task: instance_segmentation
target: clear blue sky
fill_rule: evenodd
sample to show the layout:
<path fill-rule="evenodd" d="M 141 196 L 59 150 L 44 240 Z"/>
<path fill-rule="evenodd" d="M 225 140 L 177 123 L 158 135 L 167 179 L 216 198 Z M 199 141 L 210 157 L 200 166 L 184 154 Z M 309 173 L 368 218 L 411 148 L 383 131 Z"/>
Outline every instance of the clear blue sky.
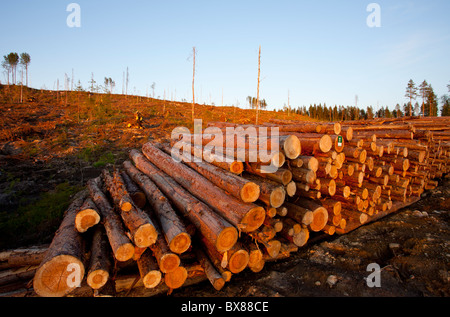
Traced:
<path fill-rule="evenodd" d="M 93 72 L 96 82 L 103 83 L 104 77 L 111 77 L 116 83 L 115 92 L 121 93 L 123 73 L 128 65 L 130 74 L 129 93 L 145 95 L 155 81 L 155 96 L 170 96 L 191 101 L 192 59 L 192 47 L 196 46 L 196 101 L 209 103 L 210 99 L 218 106 L 222 104 L 222 91 L 225 106 L 238 103 L 247 108 L 246 96 L 256 96 L 258 46 L 262 46 L 260 97 L 266 99 L 270 109 L 283 108 L 290 90 L 290 103 L 293 107 L 318 103 L 330 105 L 354 105 L 356 94 L 361 107 L 393 106 L 407 102 L 404 96 L 408 80 L 413 79 L 418 86 L 425 78 L 439 96 L 448 93 L 447 85 L 450 81 L 450 1 L 377 1 L 380 6 L 381 28 L 369 28 L 365 20 L 372 13 L 365 10 L 371 1 L 352 0 L 348 1 L 185 1 L 74 1 L 81 7 L 81 28 L 69 28 L 65 22 L 69 14 L 65 9 L 71 1 L 47 1 L 18 0 L 2 3 L 0 54 L 28 52 L 31 56 L 30 85 L 37 88 L 55 89 L 57 78 L 62 86 L 65 72 L 70 78 L 73 68 L 75 81 L 80 80 L 85 89 Z M 2 72 L 0 79 L 4 84 L 7 78 Z"/>

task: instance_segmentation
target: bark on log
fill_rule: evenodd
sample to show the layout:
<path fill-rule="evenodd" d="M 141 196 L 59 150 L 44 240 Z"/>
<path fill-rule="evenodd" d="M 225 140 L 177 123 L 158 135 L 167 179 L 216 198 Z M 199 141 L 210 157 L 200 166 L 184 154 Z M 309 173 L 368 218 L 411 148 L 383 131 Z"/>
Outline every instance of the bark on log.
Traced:
<path fill-rule="evenodd" d="M 125 170 L 131 177 L 142 189 L 146 195 L 149 203 L 155 213 L 155 215 L 159 222 L 162 232 L 169 247 L 172 252 L 179 254 L 183 253 L 188 250 L 191 244 L 191 238 L 182 220 L 176 213 L 166 196 L 161 191 L 149 177 L 140 171 L 129 161 L 124 161 L 123 165 Z"/>
<path fill-rule="evenodd" d="M 104 286 L 107 282 L 112 272 L 111 247 L 108 242 L 106 235 L 105 230 L 103 226 L 97 226 L 94 232 L 92 240 L 91 249 L 91 253 L 89 267 L 87 277 L 87 283 L 93 290 L 99 289 Z"/>
<path fill-rule="evenodd" d="M 252 203 L 256 201 L 260 194 L 260 189 L 258 185 L 239 176 L 229 172 L 203 161 L 199 162 L 195 162 L 193 157 L 190 155 L 183 155 L 176 151 L 171 151 L 171 149 L 163 145 L 162 148 L 166 153 L 170 153 L 173 157 L 182 162 L 200 174 L 214 184 L 228 193 L 244 202 Z"/>
<path fill-rule="evenodd" d="M 127 191 L 122 178 L 117 170 L 113 172 L 113 176 L 111 176 L 107 170 L 103 170 L 102 175 L 106 186 L 111 195 L 116 206 L 119 206 L 121 211 L 120 214 L 125 225 L 129 230 L 134 243 L 138 247 L 145 248 L 155 243 L 157 237 L 157 233 L 154 225 L 146 213 L 135 205 Z"/>
<path fill-rule="evenodd" d="M 218 213 L 242 231 L 249 232 L 259 228 L 264 221 L 265 215 L 264 209 L 252 203 L 244 203 L 228 194 L 205 178 L 190 168 L 181 164 L 174 162 L 171 157 L 150 143 L 145 143 L 142 148 L 144 155 L 155 165 L 177 181 L 182 186 L 198 198 L 201 199 L 210 206 Z"/>
<path fill-rule="evenodd" d="M 124 182 L 127 190 L 134 203 L 135 203 L 137 207 L 143 209 L 146 203 L 146 197 L 145 195 L 140 189 L 133 181 L 125 171 L 123 171 L 119 174 L 121 175 Z"/>
<path fill-rule="evenodd" d="M 90 179 L 87 183 L 90 194 L 90 196 L 98 208 L 101 214 L 108 239 L 116 259 L 124 262 L 132 258 L 134 254 L 134 247 L 127 235 L 125 233 L 123 225 L 119 215 L 115 213 L 110 203 L 101 189 L 101 178 Z"/>
<path fill-rule="evenodd" d="M 222 289 L 225 284 L 225 280 L 223 277 L 216 269 L 200 246 L 195 246 L 194 251 L 200 264 L 202 267 L 209 281 L 214 288 L 218 291 Z"/>
<path fill-rule="evenodd" d="M 160 269 L 159 271 L 158 265 L 156 260 L 151 253 L 151 251 L 147 248 L 146 250 L 137 261 L 139 272 L 143 283 L 146 288 L 154 288 L 159 285 L 162 279 L 162 275 Z"/>
<path fill-rule="evenodd" d="M 136 150 L 130 151 L 130 157 L 135 163 L 137 168 L 147 175 L 171 201 L 184 216 L 188 218 L 203 235 L 221 252 L 228 250 L 235 244 L 238 238 L 238 231 L 229 222 L 220 216 L 205 204 L 193 196 L 170 177 L 157 168 L 145 158 L 143 154 Z"/>

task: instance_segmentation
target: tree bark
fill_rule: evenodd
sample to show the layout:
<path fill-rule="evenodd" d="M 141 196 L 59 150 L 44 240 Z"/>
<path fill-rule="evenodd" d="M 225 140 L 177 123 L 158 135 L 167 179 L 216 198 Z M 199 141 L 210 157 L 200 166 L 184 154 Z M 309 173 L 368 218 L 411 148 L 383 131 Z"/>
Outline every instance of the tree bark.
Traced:
<path fill-rule="evenodd" d="M 66 211 L 59 228 L 56 232 L 42 262 L 36 272 L 33 282 L 33 288 L 39 296 L 48 297 L 61 297 L 68 294 L 77 287 L 82 280 L 85 274 L 84 255 L 85 242 L 82 236 L 75 228 L 75 218 L 77 212 L 84 202 L 88 195 L 87 190 L 83 190 L 76 195 Z"/>
<path fill-rule="evenodd" d="M 92 241 L 90 262 L 87 277 L 87 283 L 93 290 L 99 289 L 105 285 L 109 279 L 112 272 L 111 247 L 108 243 L 104 227 L 102 226 L 97 226 L 94 232 Z"/>
<path fill-rule="evenodd" d="M 238 236 L 237 230 L 226 220 L 217 214 L 208 206 L 193 196 L 186 190 L 177 183 L 169 176 L 161 171 L 146 159 L 143 154 L 136 150 L 130 151 L 130 157 L 134 162 L 137 168 L 147 175 L 171 201 L 184 216 L 188 218 L 203 235 L 221 252 L 228 250 L 236 243 Z"/>
<path fill-rule="evenodd" d="M 149 203 L 155 213 L 161 227 L 161 230 L 169 247 L 172 252 L 179 254 L 183 253 L 188 250 L 191 244 L 191 238 L 186 228 L 182 219 L 178 216 L 167 198 L 149 177 L 140 171 L 129 161 L 124 161 L 123 166 L 126 171 L 130 176 L 143 190 L 147 197 Z"/>
<path fill-rule="evenodd" d="M 237 175 L 233 174 L 215 166 L 203 161 L 199 162 L 195 162 L 193 157 L 180 154 L 176 151 L 172 151 L 171 156 L 181 161 L 218 187 L 224 190 L 228 193 L 244 202 L 251 203 L 256 201 L 260 195 L 260 189 L 257 184 Z M 162 148 L 166 153 L 170 153 L 171 149 L 163 145 Z"/>
<path fill-rule="evenodd" d="M 223 217 L 233 224 L 240 230 L 247 232 L 257 229 L 264 221 L 265 213 L 264 209 L 252 203 L 244 203 L 233 197 L 187 166 L 174 162 L 171 157 L 152 144 L 146 143 L 142 148 L 144 154 L 150 161 L 167 174 L 175 179 L 178 183 L 195 196 L 205 202 Z"/>
<path fill-rule="evenodd" d="M 91 198 L 99 209 L 102 217 L 107 236 L 115 257 L 119 261 L 126 261 L 132 258 L 134 254 L 134 247 L 130 240 L 126 234 L 121 220 L 119 215 L 115 213 L 110 203 L 103 192 L 101 190 L 101 178 L 90 179 L 87 183 Z"/>
<path fill-rule="evenodd" d="M 121 211 L 120 214 L 125 225 L 129 229 L 135 245 L 142 248 L 148 247 L 156 242 L 157 234 L 154 225 L 147 214 L 141 209 L 136 206 L 127 192 L 124 182 L 118 171 L 115 171 L 111 177 L 107 170 L 103 170 L 103 177 L 105 184 L 113 199 L 115 205 L 119 207 Z"/>
<path fill-rule="evenodd" d="M 146 250 L 137 261 L 137 263 L 141 279 L 142 279 L 143 283 L 146 288 L 154 288 L 159 285 L 162 279 L 162 275 L 160 269 L 159 271 L 158 265 L 150 250 L 146 248 Z"/>

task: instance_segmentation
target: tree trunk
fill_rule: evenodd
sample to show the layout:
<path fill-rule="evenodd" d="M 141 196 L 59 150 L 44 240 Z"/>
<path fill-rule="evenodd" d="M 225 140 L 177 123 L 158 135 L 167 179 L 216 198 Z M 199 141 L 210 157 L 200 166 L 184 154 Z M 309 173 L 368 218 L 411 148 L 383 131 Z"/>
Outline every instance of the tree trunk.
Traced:
<path fill-rule="evenodd" d="M 113 209 L 105 195 L 101 190 L 101 178 L 89 180 L 87 183 L 91 198 L 99 209 L 102 217 L 107 236 L 115 257 L 119 261 L 126 261 L 132 258 L 134 254 L 134 247 L 125 233 L 122 222 L 119 215 L 115 213 Z"/>
<path fill-rule="evenodd" d="M 150 179 L 150 178 L 134 167 L 130 161 L 125 161 L 123 165 L 126 171 L 137 184 L 142 188 L 146 195 L 149 203 L 155 213 L 156 217 L 160 223 L 162 232 L 171 251 L 178 254 L 185 252 L 191 246 L 191 238 L 187 231 L 183 222 L 173 209 L 167 198 L 160 190 Z"/>
<path fill-rule="evenodd" d="M 134 162 L 137 168 L 147 175 L 171 201 L 185 217 L 187 217 L 204 236 L 221 252 L 228 250 L 236 243 L 238 236 L 237 230 L 227 221 L 216 213 L 209 207 L 190 194 L 170 177 L 158 169 L 151 163 L 137 150 L 130 151 L 130 157 Z"/>
<path fill-rule="evenodd" d="M 142 248 L 152 245 L 156 241 L 157 235 L 154 225 L 147 214 L 139 208 L 135 206 L 125 187 L 123 180 L 118 171 L 115 171 L 111 177 L 107 170 L 103 170 L 103 177 L 105 184 L 113 199 L 115 205 L 121 208 L 120 214 L 125 225 L 129 229 L 135 245 Z"/>
<path fill-rule="evenodd" d="M 218 291 L 222 289 L 225 284 L 225 281 L 223 277 L 216 269 L 200 246 L 196 246 L 194 249 L 195 254 L 207 277 L 213 287 Z"/>
<path fill-rule="evenodd" d="M 77 230 L 81 233 L 85 232 L 91 227 L 99 223 L 100 219 L 100 213 L 92 199 L 88 197 L 83 204 L 77 214 L 75 220 L 75 226 Z"/>
<path fill-rule="evenodd" d="M 77 212 L 82 205 L 88 194 L 87 190 L 83 190 L 76 195 L 64 215 L 64 217 L 48 249 L 42 262 L 36 272 L 33 282 L 33 288 L 39 296 L 48 297 L 61 297 L 68 294 L 80 284 L 85 274 L 84 257 L 84 251 L 85 243 L 82 236 L 75 228 L 75 217 Z"/>
<path fill-rule="evenodd" d="M 286 196 L 286 192 L 283 185 L 276 182 L 270 180 L 266 180 L 258 176 L 249 174 L 244 174 L 244 177 L 252 182 L 258 186 L 260 190 L 259 200 L 263 202 L 268 206 L 276 208 L 281 207 L 285 200 Z"/>
<path fill-rule="evenodd" d="M 257 184 L 239 176 L 229 172 L 203 161 L 199 162 L 195 162 L 192 156 L 183 155 L 176 151 L 172 151 L 172 156 L 174 158 L 181 161 L 185 164 L 190 167 L 218 187 L 235 197 L 245 202 L 251 203 L 256 201 L 260 195 L 260 189 Z M 163 150 L 170 153 L 171 151 L 169 147 L 162 147 Z"/>
<path fill-rule="evenodd" d="M 187 166 L 174 162 L 171 157 L 150 143 L 145 143 L 142 148 L 144 155 L 155 165 L 177 181 L 182 186 L 198 198 L 204 201 L 218 213 L 242 231 L 247 232 L 257 229 L 264 222 L 265 213 L 264 209 L 252 203 L 244 203 L 233 197 Z"/>
<path fill-rule="evenodd" d="M 91 254 L 89 267 L 87 277 L 87 284 L 93 289 L 99 289 L 104 286 L 107 282 L 111 274 L 112 270 L 112 263 L 110 255 L 111 248 L 108 242 L 106 235 L 105 230 L 103 226 L 97 226 L 93 236 L 91 248 Z"/>
<path fill-rule="evenodd" d="M 139 272 L 144 285 L 147 288 L 155 288 L 161 281 L 162 275 L 158 268 L 158 265 L 155 259 L 152 255 L 150 250 L 146 248 L 146 250 L 137 261 Z"/>
<path fill-rule="evenodd" d="M 127 190 L 134 203 L 135 203 L 137 207 L 143 209 L 146 203 L 146 197 L 144 193 L 133 181 L 125 171 L 123 171 L 119 174 L 121 175 L 124 182 Z"/>

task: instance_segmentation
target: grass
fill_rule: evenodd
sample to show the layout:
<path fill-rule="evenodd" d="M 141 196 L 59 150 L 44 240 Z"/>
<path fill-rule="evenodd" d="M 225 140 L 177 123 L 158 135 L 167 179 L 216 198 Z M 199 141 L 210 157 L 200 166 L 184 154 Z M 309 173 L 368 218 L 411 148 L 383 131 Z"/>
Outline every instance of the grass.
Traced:
<path fill-rule="evenodd" d="M 0 214 L 0 249 L 9 248 L 13 248 L 21 244 L 30 244 L 34 242 L 44 240 L 51 236 L 56 230 L 62 220 L 62 216 L 69 204 L 71 196 L 82 189 L 78 186 L 72 186 L 67 183 L 58 184 L 53 191 L 43 193 L 37 201 L 30 203 L 22 201 L 19 208 L 13 215 L 5 211 Z"/>

